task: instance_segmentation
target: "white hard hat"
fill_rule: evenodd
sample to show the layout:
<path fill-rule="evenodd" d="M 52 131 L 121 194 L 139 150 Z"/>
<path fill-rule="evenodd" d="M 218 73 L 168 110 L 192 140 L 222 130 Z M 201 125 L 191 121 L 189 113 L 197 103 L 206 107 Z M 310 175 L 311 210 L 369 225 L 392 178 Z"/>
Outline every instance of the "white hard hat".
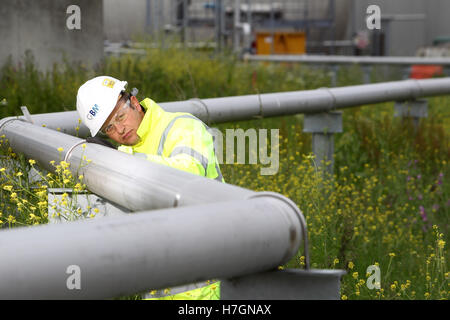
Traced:
<path fill-rule="evenodd" d="M 92 136 L 94 137 L 98 132 L 115 107 L 120 93 L 125 89 L 127 82 L 123 81 L 107 76 L 100 76 L 87 81 L 79 88 L 77 96 L 77 110 L 83 123 L 89 128 Z"/>

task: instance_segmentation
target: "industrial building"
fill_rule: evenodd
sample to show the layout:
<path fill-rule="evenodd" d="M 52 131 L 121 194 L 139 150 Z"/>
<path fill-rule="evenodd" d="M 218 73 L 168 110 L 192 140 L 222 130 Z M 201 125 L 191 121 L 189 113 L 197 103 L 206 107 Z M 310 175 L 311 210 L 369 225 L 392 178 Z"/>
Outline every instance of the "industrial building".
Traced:
<path fill-rule="evenodd" d="M 44 0 L 40 1 L 18 0 L 2 0 L 0 8 L 0 34 L 3 45 L 0 51 L 0 65 L 11 55 L 14 61 L 19 61 L 29 49 L 42 69 L 46 69 L 64 58 L 89 64 L 97 64 L 104 55 L 104 43 L 122 43 L 151 36 L 152 41 L 160 43 L 175 37 L 185 43 L 210 46 L 217 49 L 232 48 L 237 52 L 270 53 L 282 54 L 287 53 L 404 56 L 416 56 L 421 48 L 445 44 L 450 33 L 450 23 L 444 14 L 450 10 L 450 2 L 443 0 L 399 0 L 395 1 L 379 0 L 273 0 L 138 0 L 122 1 L 118 0 L 88 1 L 84 0 L 68 1 Z M 368 5 L 376 5 L 380 8 L 381 29 L 369 30 L 366 23 Z M 79 7 L 80 29 L 68 29 L 67 24 L 73 13 L 68 9 L 72 4 Z"/>

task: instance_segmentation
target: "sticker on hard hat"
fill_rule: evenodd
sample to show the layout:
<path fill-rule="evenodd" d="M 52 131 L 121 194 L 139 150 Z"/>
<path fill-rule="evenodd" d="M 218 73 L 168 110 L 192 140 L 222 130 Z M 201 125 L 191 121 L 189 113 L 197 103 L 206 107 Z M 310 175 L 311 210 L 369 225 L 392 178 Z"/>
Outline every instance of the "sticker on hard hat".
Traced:
<path fill-rule="evenodd" d="M 99 107 L 96 103 L 91 109 L 86 116 L 88 120 L 92 120 L 96 115 L 99 110 Z"/>
<path fill-rule="evenodd" d="M 110 79 L 104 79 L 102 83 L 102 85 L 110 88 L 114 88 L 113 87 L 115 83 L 115 81 Z"/>

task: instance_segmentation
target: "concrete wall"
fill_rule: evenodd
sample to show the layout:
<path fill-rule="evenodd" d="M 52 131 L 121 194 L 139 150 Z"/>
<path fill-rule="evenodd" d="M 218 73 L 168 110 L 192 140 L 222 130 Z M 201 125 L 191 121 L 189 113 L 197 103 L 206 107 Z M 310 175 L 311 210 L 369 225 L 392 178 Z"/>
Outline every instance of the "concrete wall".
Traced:
<path fill-rule="evenodd" d="M 104 38 L 103 25 L 103 0 L 97 0 L 4 0 L 0 0 L 0 37 L 1 41 L 0 52 L 0 65 L 4 64 L 10 54 L 16 63 L 22 60 L 26 50 L 31 50 L 40 69 L 44 70 L 49 68 L 56 62 L 61 62 L 65 53 L 69 61 L 79 61 L 88 66 L 101 62 L 103 55 L 103 42 Z M 66 21 L 71 15 L 66 13 L 68 5 L 78 5 L 81 10 L 81 30 L 69 30 L 66 25 Z"/>
<path fill-rule="evenodd" d="M 434 38 L 438 36 L 450 36 L 450 19 L 447 18 L 450 11 L 450 1 L 446 0 L 353 0 L 355 4 L 355 25 L 357 30 L 368 30 L 365 23 L 366 13 L 366 8 L 372 4 L 380 6 L 382 16 L 386 14 L 426 14 L 425 20 L 407 21 L 392 21 L 389 26 L 385 24 L 382 25 L 382 30 L 388 33 L 386 40 L 386 44 L 387 50 L 386 55 L 401 56 L 407 56 L 414 55 L 419 48 L 423 46 L 430 46 Z"/>
<path fill-rule="evenodd" d="M 115 42 L 130 40 L 133 35 L 146 32 L 146 20 L 147 0 L 129 0 L 125 1 L 121 0 L 104 0 L 103 12 L 104 18 L 104 27 L 106 39 L 110 41 Z"/>
<path fill-rule="evenodd" d="M 446 0 L 430 0 L 426 2 L 425 11 L 427 15 L 427 21 L 426 40 L 427 44 L 431 44 L 434 38 L 440 36 L 450 36 L 450 21 L 449 17 L 450 11 L 450 1 Z"/>

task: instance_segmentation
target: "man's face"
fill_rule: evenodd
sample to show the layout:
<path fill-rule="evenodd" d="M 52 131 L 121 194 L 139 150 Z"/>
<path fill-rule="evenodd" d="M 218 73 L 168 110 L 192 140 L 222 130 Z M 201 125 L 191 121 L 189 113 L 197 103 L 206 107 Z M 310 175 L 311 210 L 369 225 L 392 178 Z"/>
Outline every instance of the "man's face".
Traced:
<path fill-rule="evenodd" d="M 130 100 L 130 107 L 126 106 L 127 100 L 122 99 L 119 97 L 116 107 L 107 119 L 102 127 L 102 131 L 105 131 L 106 127 L 110 126 L 110 130 L 106 131 L 107 136 L 113 140 L 121 144 L 130 146 L 138 143 L 141 138 L 137 135 L 137 131 L 144 116 L 144 114 L 136 97 L 131 95 Z"/>

